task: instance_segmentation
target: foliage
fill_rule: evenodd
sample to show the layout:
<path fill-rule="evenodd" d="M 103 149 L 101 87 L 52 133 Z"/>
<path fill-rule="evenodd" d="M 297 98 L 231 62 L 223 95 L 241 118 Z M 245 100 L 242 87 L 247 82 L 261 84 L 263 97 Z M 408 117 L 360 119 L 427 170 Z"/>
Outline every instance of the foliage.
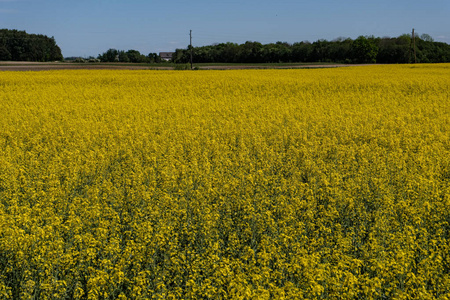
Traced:
<path fill-rule="evenodd" d="M 449 65 L 379 66 L 313 70 L 257 70 L 192 72 L 84 70 L 0 73 L 0 286 L 0 299 L 412 299 L 448 299 L 450 295 L 450 97 Z"/>
<path fill-rule="evenodd" d="M 365 37 L 361 36 L 354 40 L 347 38 L 341 38 L 331 41 L 321 39 L 313 43 L 303 42 L 291 44 L 284 42 L 271 43 L 264 45 L 258 42 L 247 42 L 243 44 L 227 43 L 198 47 L 193 48 L 193 59 L 195 63 L 267 63 L 290 62 L 316 62 L 365 63 L 407 63 L 411 61 L 412 44 L 409 35 L 403 35 L 396 38 L 385 38 Z M 428 34 L 422 34 L 420 38 L 416 36 L 417 50 L 426 49 L 426 53 L 418 58 L 418 62 L 438 63 L 443 62 L 450 62 L 450 45 L 443 43 L 434 42 Z M 190 55 L 189 49 L 177 49 L 174 58 L 174 62 L 181 63 L 189 63 Z"/>
<path fill-rule="evenodd" d="M 404 35 L 397 38 L 384 38 L 379 41 L 379 49 L 377 57 L 377 62 L 390 63 L 406 63 L 411 62 L 411 55 L 412 51 L 411 44 L 411 39 L 409 35 Z"/>
<path fill-rule="evenodd" d="M 103 62 L 114 62 L 119 61 L 122 56 L 122 60 L 124 60 L 125 55 L 127 57 L 125 61 L 128 62 L 129 60 L 124 51 L 118 51 L 117 49 L 111 48 L 107 50 L 107 51 L 100 55 L 99 53 L 98 58 L 98 59 Z"/>
<path fill-rule="evenodd" d="M 190 64 L 176 64 L 174 67 L 175 70 L 189 70 L 191 69 Z"/>
<path fill-rule="evenodd" d="M 25 61 L 37 61 L 41 62 L 62 60 L 63 59 L 60 48 L 57 45 L 53 37 L 50 38 L 44 35 L 36 34 L 29 34 L 24 31 L 0 29 L 0 60 Z"/>
<path fill-rule="evenodd" d="M 160 62 L 160 56 L 155 53 L 151 53 L 147 56 L 143 55 L 137 50 L 131 50 L 133 49 L 127 51 L 119 50 L 111 48 L 107 50 L 107 51 L 103 53 L 98 55 L 98 59 L 103 62 L 120 62 L 143 63 L 151 63 Z"/>
<path fill-rule="evenodd" d="M 156 53 L 149 53 L 148 58 L 149 58 L 149 62 L 152 63 L 160 63 L 161 61 L 161 60 L 160 56 Z"/>
<path fill-rule="evenodd" d="M 0 45 L 0 61 L 8 61 L 12 59 L 12 58 L 11 54 L 7 48 L 7 47 L 2 45 L 1 47 Z"/>
<path fill-rule="evenodd" d="M 369 39 L 363 36 L 361 36 L 352 42 L 351 48 L 353 60 L 357 63 L 375 63 L 378 52 L 378 48 L 375 43 L 374 38 Z"/>

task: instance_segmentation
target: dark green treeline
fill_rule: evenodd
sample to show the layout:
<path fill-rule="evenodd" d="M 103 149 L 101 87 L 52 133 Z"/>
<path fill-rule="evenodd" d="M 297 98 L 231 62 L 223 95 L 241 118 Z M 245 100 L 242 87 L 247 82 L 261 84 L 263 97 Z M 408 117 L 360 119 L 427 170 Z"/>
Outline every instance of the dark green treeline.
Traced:
<path fill-rule="evenodd" d="M 411 62 L 430 63 L 450 62 L 450 44 L 435 42 L 429 35 L 425 34 L 415 38 L 415 48 L 414 42 L 410 36 L 406 34 L 395 38 L 382 38 L 361 36 L 354 40 L 347 38 L 340 38 L 332 41 L 320 40 L 312 43 L 308 42 L 302 42 L 291 44 L 284 42 L 280 42 L 268 44 L 262 44 L 258 42 L 247 42 L 243 44 L 229 43 L 224 43 L 193 48 L 193 60 L 197 63 L 267 63 L 290 62 L 325 62 L 348 63 L 407 63 Z M 177 49 L 173 58 L 174 62 L 181 63 L 189 63 L 190 55 L 190 47 L 184 49 Z"/>
<path fill-rule="evenodd" d="M 24 31 L 4 29 L 0 29 L 0 61 L 35 61 L 40 62 L 62 60 L 63 58 L 61 50 L 57 45 L 54 38 L 39 34 L 29 34 Z"/>

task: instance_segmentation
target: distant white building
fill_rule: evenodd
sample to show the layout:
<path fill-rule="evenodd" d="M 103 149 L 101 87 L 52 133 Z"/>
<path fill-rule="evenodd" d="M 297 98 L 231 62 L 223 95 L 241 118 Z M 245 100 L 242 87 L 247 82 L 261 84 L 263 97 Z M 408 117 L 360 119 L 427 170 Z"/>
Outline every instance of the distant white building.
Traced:
<path fill-rule="evenodd" d="M 162 60 L 166 61 L 170 61 L 172 59 L 173 55 L 176 52 L 160 52 L 159 55 L 161 59 Z"/>

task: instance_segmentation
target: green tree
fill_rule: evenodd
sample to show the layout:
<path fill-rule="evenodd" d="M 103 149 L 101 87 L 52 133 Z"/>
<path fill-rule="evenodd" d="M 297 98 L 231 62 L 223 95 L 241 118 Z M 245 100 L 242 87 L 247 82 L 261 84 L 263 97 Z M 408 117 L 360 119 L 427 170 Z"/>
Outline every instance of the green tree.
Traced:
<path fill-rule="evenodd" d="M 115 49 L 111 48 L 102 54 L 98 56 L 98 60 L 99 59 L 103 62 L 112 62 L 116 61 L 119 57 L 119 51 Z"/>
<path fill-rule="evenodd" d="M 29 34 L 24 31 L 1 29 L 0 32 L 0 45 L 1 51 L 0 56 L 0 60 L 27 61 L 44 61 L 61 60 L 62 58 L 61 50 L 57 45 L 55 39 L 52 37 L 50 38 L 44 35 L 38 34 Z"/>
<path fill-rule="evenodd" d="M 132 50 L 128 50 L 126 53 L 130 61 L 130 62 L 137 63 L 142 62 L 141 57 L 141 55 L 139 51 L 130 49 Z"/>
<path fill-rule="evenodd" d="M 309 41 L 304 41 L 299 43 L 294 43 L 292 47 L 292 61 L 299 62 L 306 62 L 310 61 L 310 59 L 312 51 L 312 45 Z"/>
<path fill-rule="evenodd" d="M 5 46 L 0 46 L 0 60 L 3 61 L 7 61 L 12 59 L 11 54 Z"/>
<path fill-rule="evenodd" d="M 148 59 L 150 63 L 157 63 L 161 62 L 161 60 L 160 56 L 156 53 L 149 53 L 148 55 Z"/>
<path fill-rule="evenodd" d="M 367 38 L 363 36 L 359 36 L 358 38 L 353 41 L 351 48 L 352 57 L 354 62 L 359 63 L 375 63 L 377 56 L 378 52 L 378 48 L 373 38 Z"/>
<path fill-rule="evenodd" d="M 420 35 L 420 39 L 424 40 L 422 41 L 430 42 L 434 42 L 434 40 L 429 34 L 423 33 L 425 34 Z"/>
<path fill-rule="evenodd" d="M 407 63 L 409 58 L 409 54 L 410 38 L 408 35 L 407 37 L 391 38 L 387 37 L 380 39 L 378 44 L 378 48 L 377 63 Z"/>
<path fill-rule="evenodd" d="M 127 53 L 125 51 L 121 50 L 121 52 L 120 50 L 118 54 L 119 58 L 119 62 L 130 62 L 130 60 Z"/>

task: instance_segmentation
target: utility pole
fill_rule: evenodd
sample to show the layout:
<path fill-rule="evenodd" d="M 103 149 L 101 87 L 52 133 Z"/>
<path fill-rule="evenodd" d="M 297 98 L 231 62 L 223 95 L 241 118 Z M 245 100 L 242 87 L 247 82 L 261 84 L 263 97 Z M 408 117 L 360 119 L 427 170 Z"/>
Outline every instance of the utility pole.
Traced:
<path fill-rule="evenodd" d="M 193 55 L 192 40 L 192 30 L 190 30 L 190 66 L 192 71 L 193 65 Z"/>
<path fill-rule="evenodd" d="M 414 63 L 417 63 L 416 54 L 415 37 L 415 31 L 413 27 L 412 32 L 412 36 L 410 45 L 410 49 L 409 62 L 411 59 L 412 50 L 411 52 L 411 46 L 413 46 L 414 52 Z"/>
<path fill-rule="evenodd" d="M 414 27 L 412 30 L 413 40 L 414 54 L 414 58 L 415 58 L 414 62 L 417 63 L 416 54 L 415 38 L 415 36 Z"/>

